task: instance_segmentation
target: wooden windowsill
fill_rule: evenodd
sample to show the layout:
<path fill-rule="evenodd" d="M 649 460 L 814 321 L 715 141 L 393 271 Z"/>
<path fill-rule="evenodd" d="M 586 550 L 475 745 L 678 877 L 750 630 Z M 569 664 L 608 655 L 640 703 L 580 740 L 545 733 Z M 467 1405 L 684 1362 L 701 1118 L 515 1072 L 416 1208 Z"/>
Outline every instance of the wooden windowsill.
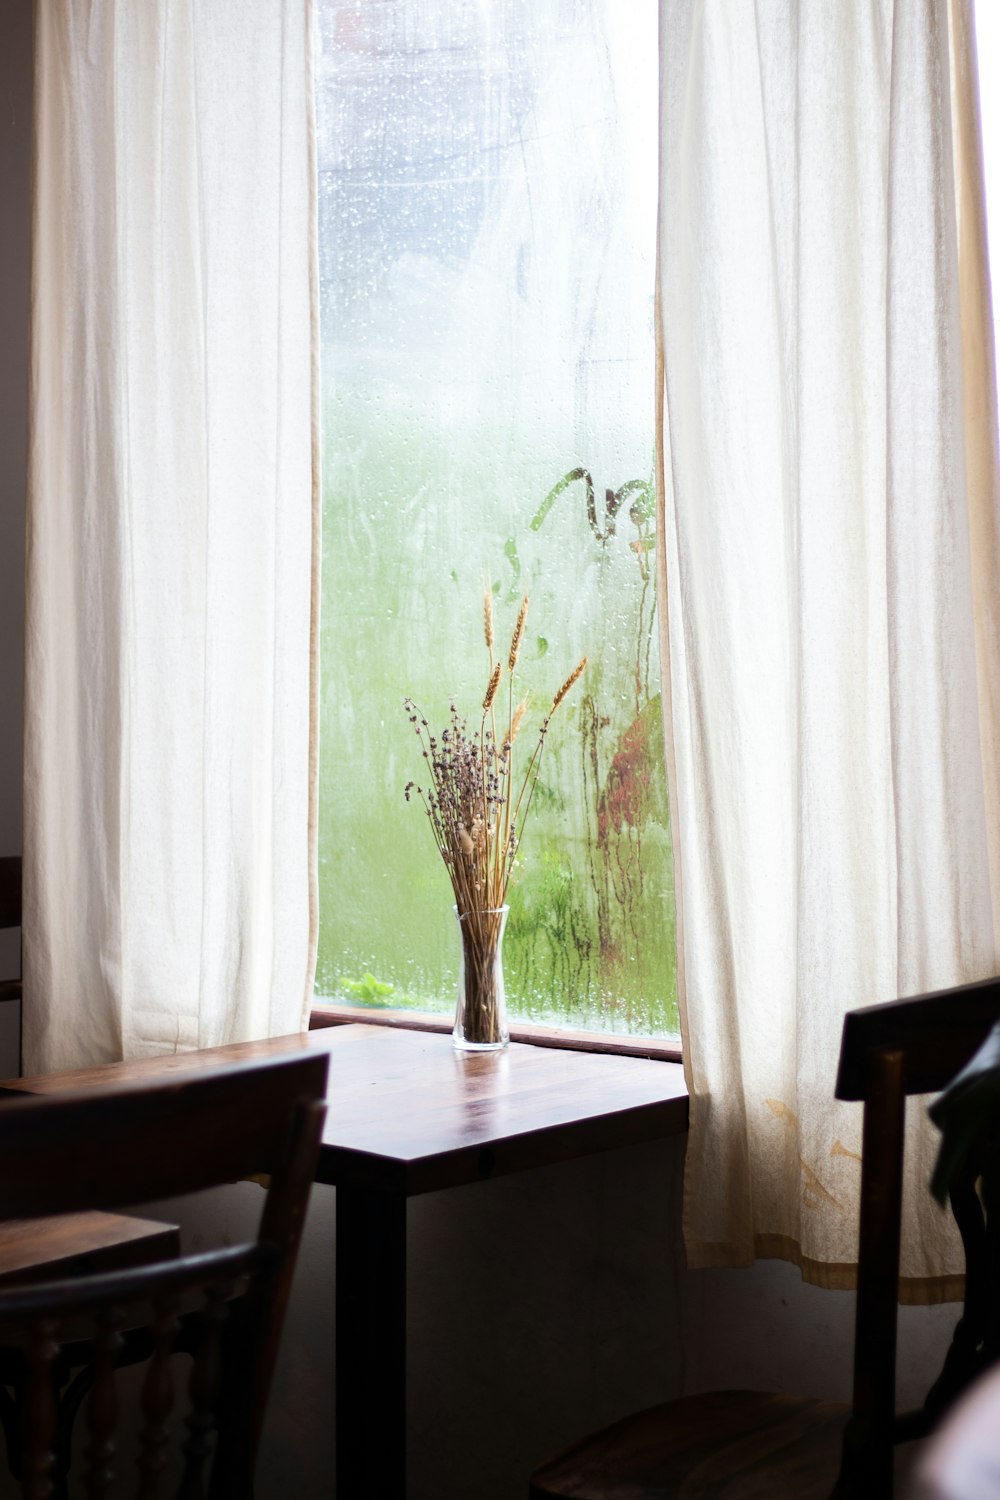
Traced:
<path fill-rule="evenodd" d="M 512 1041 L 540 1046 L 635 1057 L 679 1063 L 682 1059 L 679 1042 L 550 1027 L 528 1022 L 511 1024 L 510 1037 Z M 328 1003 L 318 1003 L 313 1006 L 310 1017 L 310 1030 L 349 1024 L 381 1025 L 394 1028 L 449 1034 L 453 1023 L 449 1015 L 382 1007 Z"/>

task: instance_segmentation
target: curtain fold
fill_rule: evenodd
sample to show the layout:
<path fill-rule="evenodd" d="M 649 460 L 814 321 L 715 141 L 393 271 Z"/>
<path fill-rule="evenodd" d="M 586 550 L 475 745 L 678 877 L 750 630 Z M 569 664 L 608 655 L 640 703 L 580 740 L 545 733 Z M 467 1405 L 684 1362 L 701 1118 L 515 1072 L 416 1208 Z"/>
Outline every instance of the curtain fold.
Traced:
<path fill-rule="evenodd" d="M 670 701 L 669 718 L 685 1058 L 692 1100 L 684 1221 L 691 1265 L 746 1265 L 757 1255 L 787 1256 L 820 1284 L 851 1285 L 855 1263 L 861 1111 L 831 1099 L 845 1010 L 993 974 L 998 964 L 997 754 L 998 734 L 996 426 L 972 29 L 968 0 L 805 7 L 792 0 L 662 0 L 660 274 L 663 469 L 660 562 Z M 925 1191 L 934 1144 L 918 1100 L 911 1116 L 903 1293 L 920 1298 L 950 1295 L 961 1262 L 957 1239 Z"/>
<path fill-rule="evenodd" d="M 45 0 L 36 7 L 36 139 L 27 566 L 24 979 L 24 1054 L 30 1072 L 290 1032 L 307 1024 L 315 950 L 315 631 L 318 530 L 315 226 L 311 0 L 247 9 L 241 0 Z"/>

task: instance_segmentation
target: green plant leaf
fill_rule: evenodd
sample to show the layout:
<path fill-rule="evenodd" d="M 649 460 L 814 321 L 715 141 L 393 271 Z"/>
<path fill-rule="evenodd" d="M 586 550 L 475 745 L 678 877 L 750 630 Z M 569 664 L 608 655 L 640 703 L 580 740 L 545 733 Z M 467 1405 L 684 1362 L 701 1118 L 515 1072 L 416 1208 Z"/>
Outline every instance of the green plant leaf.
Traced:
<path fill-rule="evenodd" d="M 392 994 L 395 988 L 393 984 L 380 981 L 370 972 L 366 972 L 362 979 L 350 979 L 342 976 L 339 982 L 342 988 L 353 997 L 368 1005 L 379 1006 L 387 1004 L 386 997 Z"/>

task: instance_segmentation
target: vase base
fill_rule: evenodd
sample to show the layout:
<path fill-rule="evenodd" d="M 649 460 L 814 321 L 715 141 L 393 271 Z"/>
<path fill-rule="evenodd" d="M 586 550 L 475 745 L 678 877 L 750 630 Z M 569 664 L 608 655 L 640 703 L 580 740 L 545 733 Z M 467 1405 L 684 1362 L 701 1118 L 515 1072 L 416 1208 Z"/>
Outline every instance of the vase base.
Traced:
<path fill-rule="evenodd" d="M 471 1041 L 458 1031 L 452 1031 L 452 1037 L 453 1047 L 457 1050 L 463 1052 L 495 1052 L 505 1049 L 509 1043 L 509 1037 L 505 1036 L 497 1041 L 479 1042 Z"/>

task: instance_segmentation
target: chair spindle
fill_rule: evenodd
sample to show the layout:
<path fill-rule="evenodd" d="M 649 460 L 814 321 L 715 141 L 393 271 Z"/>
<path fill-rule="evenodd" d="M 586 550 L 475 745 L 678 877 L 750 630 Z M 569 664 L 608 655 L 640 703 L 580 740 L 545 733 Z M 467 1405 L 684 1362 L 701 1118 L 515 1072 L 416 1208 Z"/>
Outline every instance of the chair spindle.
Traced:
<path fill-rule="evenodd" d="M 176 1297 L 166 1297 L 156 1301 L 152 1324 L 153 1352 L 144 1377 L 141 1400 L 143 1423 L 140 1433 L 140 1448 L 138 1464 L 140 1479 L 138 1500 L 158 1500 L 160 1480 L 165 1466 L 170 1434 L 170 1415 L 175 1401 L 170 1359 L 179 1326 Z"/>
<path fill-rule="evenodd" d="M 221 1388 L 222 1356 L 222 1330 L 229 1311 L 228 1299 L 232 1293 L 232 1286 L 215 1284 L 206 1288 L 206 1300 L 202 1315 L 203 1331 L 192 1369 L 189 1386 L 190 1412 L 188 1418 L 189 1433 L 185 1446 L 185 1471 L 178 1500 L 204 1500 L 204 1472 L 206 1461 L 211 1451 L 216 1412 Z"/>
<path fill-rule="evenodd" d="M 113 1477 L 113 1460 L 115 1449 L 113 1437 L 118 1415 L 118 1404 L 115 1380 L 115 1363 L 123 1342 L 119 1330 L 121 1318 L 116 1309 L 110 1308 L 99 1314 L 94 1345 L 93 1383 L 87 1410 L 87 1424 L 89 1435 L 86 1458 L 85 1485 L 87 1500 L 103 1500 L 108 1493 Z"/>
<path fill-rule="evenodd" d="M 53 1336 L 54 1324 L 50 1319 L 41 1318 L 33 1325 L 27 1351 L 27 1394 L 24 1406 L 23 1449 L 23 1500 L 49 1500 L 54 1491 L 53 1472 L 55 1463 L 54 1440 L 57 1416 L 52 1376 L 53 1365 L 58 1353 L 58 1346 Z"/>

